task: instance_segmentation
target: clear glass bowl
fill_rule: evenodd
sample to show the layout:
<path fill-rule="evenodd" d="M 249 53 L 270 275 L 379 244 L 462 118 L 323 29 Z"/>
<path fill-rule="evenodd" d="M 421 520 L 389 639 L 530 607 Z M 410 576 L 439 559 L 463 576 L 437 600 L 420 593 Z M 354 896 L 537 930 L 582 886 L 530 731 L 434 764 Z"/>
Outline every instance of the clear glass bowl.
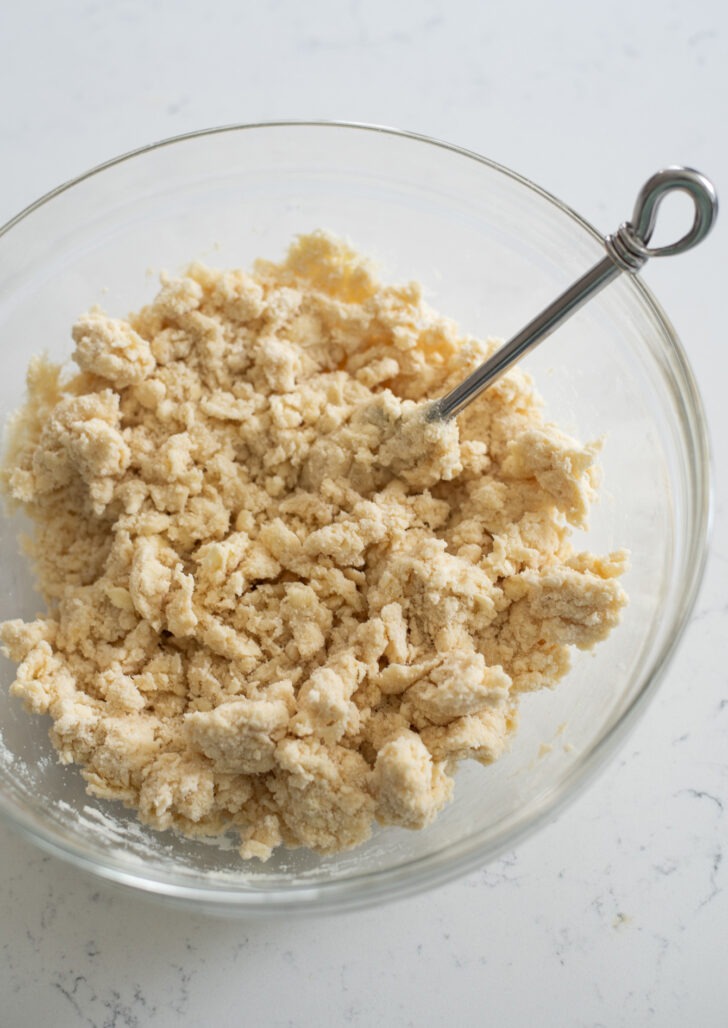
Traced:
<path fill-rule="evenodd" d="M 0 810 L 46 849 L 113 881 L 222 912 L 330 909 L 366 905 L 445 881 L 491 859 L 550 816 L 600 767 L 652 696 L 691 609 L 703 567 L 710 504 L 708 443 L 700 399 L 681 345 L 663 312 L 640 281 L 622 276 L 526 361 L 547 403 L 547 415 L 583 439 L 604 436 L 604 487 L 583 542 L 598 551 L 626 545 L 633 555 L 625 584 L 631 598 L 622 625 L 592 654 L 577 654 L 572 671 L 555 691 L 526 696 L 513 749 L 494 766 L 462 765 L 454 801 L 431 827 L 419 833 L 381 828 L 367 845 L 338 857 L 320 858 L 303 851 L 280 852 L 266 865 L 241 862 L 234 851 L 145 829 L 121 806 L 87 798 L 78 770 L 57 764 L 44 720 L 28 716 L 7 693 L 13 667 L 3 659 L 0 693 Z M 368 126 L 293 123 L 226 128 L 173 139 L 108 163 L 50 194 L 18 216 L 0 232 L 0 418 L 20 404 L 28 359 L 43 350 L 59 361 L 71 354 L 69 327 L 78 313 L 97 301 L 113 314 L 124 314 L 152 297 L 159 269 L 175 270 L 197 257 L 219 266 L 249 266 L 256 256 L 280 257 L 293 235 L 321 227 L 349 237 L 358 249 L 377 258 L 386 280 L 420 280 L 430 303 L 474 334 L 506 337 L 603 254 L 600 237 L 585 221 L 535 185 L 478 155 L 413 135 Z M 17 544 L 20 520 L 1 519 L 0 554 L 5 584 L 0 601 L 0 617 L 32 616 L 42 607 Z"/>

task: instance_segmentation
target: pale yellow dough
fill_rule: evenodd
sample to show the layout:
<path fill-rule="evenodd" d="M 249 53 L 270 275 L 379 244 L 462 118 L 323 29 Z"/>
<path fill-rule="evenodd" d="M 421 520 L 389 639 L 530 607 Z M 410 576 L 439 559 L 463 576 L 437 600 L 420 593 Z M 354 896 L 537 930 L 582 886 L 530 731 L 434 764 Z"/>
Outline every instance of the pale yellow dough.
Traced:
<path fill-rule="evenodd" d="M 375 822 L 417 828 L 428 825 L 452 795 L 454 765 L 468 757 L 487 764 L 500 757 L 515 727 L 519 693 L 553 685 L 568 669 L 570 646 L 590 649 L 616 625 L 625 596 L 617 581 L 626 556 L 572 552 L 569 526 L 584 526 L 594 489 L 596 445 L 581 445 L 544 421 L 531 382 L 519 371 L 511 372 L 449 426 L 427 425 L 422 401 L 442 394 L 484 358 L 493 346 L 465 337 L 423 303 L 418 286 L 383 287 L 367 262 L 332 237 L 317 233 L 296 240 L 284 264 L 258 262 L 253 275 L 192 265 L 182 278 L 165 279 L 154 303 L 122 322 L 93 309 L 72 328 L 79 373 L 64 381 L 58 368 L 37 358 L 28 370 L 28 402 L 14 421 L 4 477 L 6 489 L 36 523 L 30 551 L 49 612 L 34 622 L 8 621 L 1 628 L 5 650 L 19 665 L 11 691 L 33 712 L 52 716 L 51 736 L 62 761 L 79 763 L 91 793 L 135 807 L 144 823 L 197 836 L 238 831 L 242 856 L 265 859 L 279 843 L 331 853 L 366 841 Z"/>

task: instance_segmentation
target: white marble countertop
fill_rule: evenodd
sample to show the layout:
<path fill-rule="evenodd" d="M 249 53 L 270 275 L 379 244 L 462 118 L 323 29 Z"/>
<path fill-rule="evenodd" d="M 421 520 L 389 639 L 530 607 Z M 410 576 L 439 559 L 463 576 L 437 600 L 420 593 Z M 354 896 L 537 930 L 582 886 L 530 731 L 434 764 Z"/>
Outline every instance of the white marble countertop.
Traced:
<path fill-rule="evenodd" d="M 720 1028 L 728 1023 L 726 836 L 728 789 L 728 687 L 724 658 L 728 624 L 728 530 L 725 483 L 728 450 L 727 355 L 722 309 L 728 253 L 725 222 L 696 253 L 647 268 L 646 276 L 684 339 L 703 392 L 714 440 L 717 498 L 712 559 L 694 617 L 660 693 L 635 733 L 601 778 L 552 824 L 494 864 L 448 887 L 371 912 L 307 920 L 241 923 L 192 917 L 110 889 L 41 852 L 0 826 L 0 1021 L 5 1026 L 111 1026 L 365 1025 L 640 1026 Z M 188 0 L 26 0 L 0 8 L 0 223 L 54 185 L 106 158 L 164 136 L 216 124 L 284 118 L 337 118 L 390 124 L 434 135 L 484 153 L 531 177 L 608 231 L 623 218 L 637 185 L 661 164 L 684 161 L 707 171 L 728 196 L 728 145 L 724 122 L 728 80 L 728 10 L 723 0 L 614 0 L 609 4 L 421 0 L 415 3 L 272 0 L 264 5 L 225 0 L 207 6 Z"/>

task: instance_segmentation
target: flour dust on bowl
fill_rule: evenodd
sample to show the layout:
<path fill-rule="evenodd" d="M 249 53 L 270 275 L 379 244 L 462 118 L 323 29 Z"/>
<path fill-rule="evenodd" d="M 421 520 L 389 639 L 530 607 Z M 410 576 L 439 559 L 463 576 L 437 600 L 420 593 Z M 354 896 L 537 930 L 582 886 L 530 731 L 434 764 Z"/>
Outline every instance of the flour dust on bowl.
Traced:
<path fill-rule="evenodd" d="M 525 364 L 545 402 L 545 416 L 581 440 L 604 439 L 598 459 L 604 478 L 587 527 L 573 530 L 573 549 L 605 554 L 624 548 L 630 551 L 630 567 L 621 579 L 629 598 L 621 623 L 592 653 L 576 653 L 571 670 L 555 689 L 523 695 L 519 728 L 507 752 L 487 768 L 465 762 L 457 772 L 454 799 L 424 831 L 378 827 L 367 843 L 343 853 L 322 857 L 306 849 L 277 848 L 266 863 L 240 859 L 237 839 L 226 847 L 147 828 L 119 804 L 87 796 L 78 769 L 59 765 L 43 718 L 30 717 L 7 691 L 15 670 L 4 660 L 0 710 L 0 803 L 6 816 L 45 847 L 109 879 L 163 896 L 228 912 L 335 909 L 364 905 L 441 882 L 494 857 L 542 821 L 593 773 L 631 724 L 655 688 L 691 608 L 701 573 L 709 509 L 707 441 L 700 402 L 685 356 L 665 316 L 640 282 L 623 278 L 604 291 Z M 6 371 L 0 390 L 3 420 L 22 404 L 29 356 L 45 352 L 51 361 L 64 362 L 73 350 L 68 327 L 95 302 L 118 318 L 152 300 L 159 282 L 145 270 L 179 272 L 194 259 L 219 268 L 250 268 L 258 257 L 282 260 L 291 240 L 319 228 L 344 237 L 375 262 L 385 283 L 422 282 L 426 303 L 476 337 L 506 337 L 604 254 L 600 237 L 571 211 L 530 183 L 482 158 L 427 139 L 378 128 L 327 124 L 282 124 L 232 128 L 181 137 L 110 163 L 43 199 L 8 225 L 0 236 L 0 336 Z M 0 617 L 33 620 L 44 607 L 16 539 L 29 525 L 16 515 L 2 520 L 2 557 L 6 583 Z"/>

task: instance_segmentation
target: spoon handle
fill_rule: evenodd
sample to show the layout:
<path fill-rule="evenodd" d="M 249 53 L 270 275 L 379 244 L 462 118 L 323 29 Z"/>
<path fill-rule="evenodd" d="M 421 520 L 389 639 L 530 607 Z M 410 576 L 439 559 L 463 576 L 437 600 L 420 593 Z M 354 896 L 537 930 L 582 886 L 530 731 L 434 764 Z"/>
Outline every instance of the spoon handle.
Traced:
<path fill-rule="evenodd" d="M 456 416 L 475 398 L 623 271 L 637 273 L 650 257 L 677 254 L 692 248 L 706 236 L 714 224 L 718 210 L 716 190 L 710 180 L 699 172 L 686 167 L 670 166 L 656 173 L 645 183 L 637 197 L 631 221 L 623 223 L 615 233 L 604 238 L 606 256 L 576 281 L 447 395 L 431 403 L 426 416 L 429 421 L 448 420 Z M 675 243 L 652 248 L 648 245 L 654 230 L 658 208 L 664 196 L 673 190 L 687 192 L 694 204 L 693 224 L 689 231 Z"/>

